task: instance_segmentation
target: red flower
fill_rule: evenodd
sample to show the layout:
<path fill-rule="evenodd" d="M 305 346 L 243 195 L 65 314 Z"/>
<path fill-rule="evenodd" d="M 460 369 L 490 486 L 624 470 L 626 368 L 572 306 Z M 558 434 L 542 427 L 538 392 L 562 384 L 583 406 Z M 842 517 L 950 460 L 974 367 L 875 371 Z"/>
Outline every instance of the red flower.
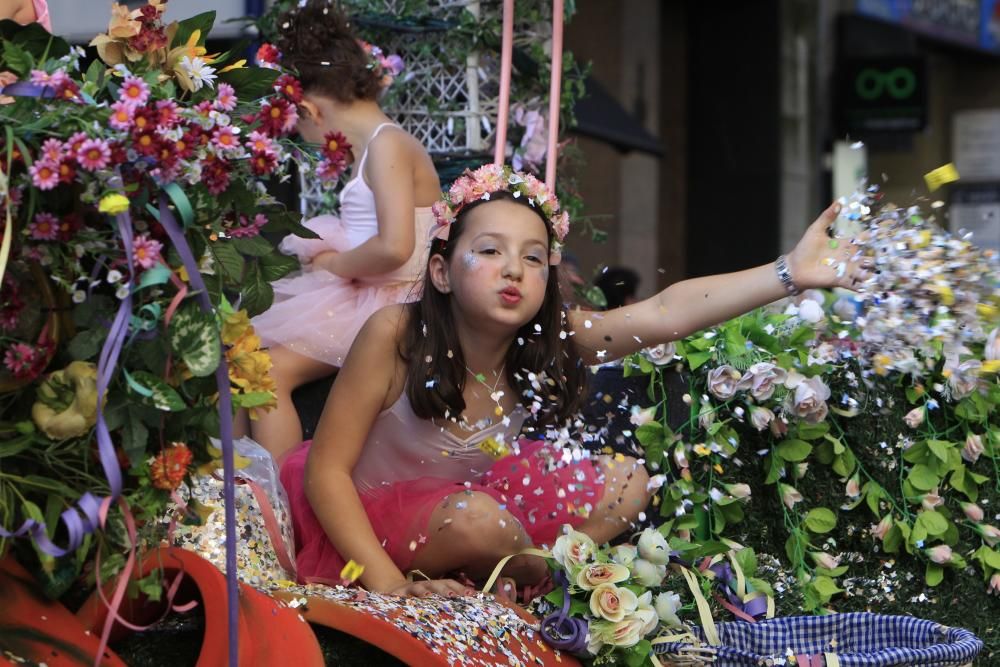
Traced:
<path fill-rule="evenodd" d="M 264 103 L 258 117 L 262 122 L 261 128 L 263 132 L 275 137 L 290 134 L 294 129 L 298 116 L 294 106 L 286 98 L 274 98 Z"/>
<path fill-rule="evenodd" d="M 346 161 L 347 156 L 352 146 L 341 132 L 329 132 L 324 135 L 324 142 L 321 147 L 321 151 L 324 157 L 334 163 Z"/>
<path fill-rule="evenodd" d="M 274 169 L 277 163 L 277 157 L 273 154 L 262 152 L 258 152 L 253 154 L 250 165 L 253 173 L 258 176 L 262 176 L 270 174 Z"/>
<path fill-rule="evenodd" d="M 132 132 L 132 140 L 133 148 L 140 154 L 146 156 L 154 156 L 160 151 L 160 139 L 153 128 L 149 126 L 149 129 L 141 131 L 137 130 Z"/>
<path fill-rule="evenodd" d="M 150 477 L 155 488 L 166 490 L 175 490 L 182 482 L 193 459 L 193 454 L 184 443 L 174 442 L 163 450 L 155 457 L 150 469 Z"/>
<path fill-rule="evenodd" d="M 298 104 L 302 102 L 303 96 L 303 91 L 301 83 L 294 77 L 288 74 L 282 74 L 275 82 L 274 87 L 276 91 L 282 94 L 294 104 Z"/>
<path fill-rule="evenodd" d="M 273 45 L 269 43 L 264 43 L 259 48 L 256 54 L 256 59 L 258 64 L 277 64 L 281 57 L 280 51 Z"/>
<path fill-rule="evenodd" d="M 202 164 L 202 181 L 210 193 L 214 195 L 219 195 L 227 189 L 230 181 L 230 167 L 228 162 L 214 156 L 208 155 Z"/>
<path fill-rule="evenodd" d="M 70 159 L 67 159 L 59 163 L 58 168 L 59 179 L 61 183 L 67 184 L 72 183 L 75 177 L 76 173 L 75 167 Z"/>

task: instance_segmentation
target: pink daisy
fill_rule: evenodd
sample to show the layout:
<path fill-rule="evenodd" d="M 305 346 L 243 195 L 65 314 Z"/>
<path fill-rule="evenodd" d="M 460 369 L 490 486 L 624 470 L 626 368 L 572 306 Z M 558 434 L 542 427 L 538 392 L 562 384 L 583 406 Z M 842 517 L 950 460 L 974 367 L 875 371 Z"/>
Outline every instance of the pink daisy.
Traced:
<path fill-rule="evenodd" d="M 273 140 L 267 134 L 257 131 L 253 131 L 248 136 L 248 141 L 246 146 L 252 153 L 261 153 L 269 155 L 275 155 L 276 153 Z"/>
<path fill-rule="evenodd" d="M 4 361 L 5 365 L 15 378 L 22 379 L 32 377 L 35 365 L 38 361 L 38 351 L 35 347 L 22 343 L 15 343 L 5 352 Z"/>
<path fill-rule="evenodd" d="M 235 89 L 230 85 L 226 83 L 219 83 L 217 91 L 216 99 L 214 103 L 214 109 L 222 111 L 230 111 L 236 107 L 237 101 L 237 97 L 235 94 Z"/>
<path fill-rule="evenodd" d="M 58 69 L 57 71 L 53 72 L 49 79 L 48 85 L 52 86 L 59 90 L 63 90 L 73 84 L 72 80 L 64 69 Z"/>
<path fill-rule="evenodd" d="M 112 113 L 109 119 L 109 123 L 112 128 L 119 130 L 128 130 L 132 127 L 134 118 L 135 106 L 122 100 L 119 100 L 111 105 Z"/>
<path fill-rule="evenodd" d="M 39 212 L 28 226 L 28 231 L 31 238 L 37 240 L 54 240 L 58 237 L 60 225 L 58 218 L 50 213 L 46 212 Z"/>
<path fill-rule="evenodd" d="M 252 221 L 244 215 L 239 215 L 239 226 L 235 226 L 227 230 L 232 237 L 241 238 L 245 238 L 258 236 L 262 227 L 269 221 L 264 214 L 256 214 Z"/>
<path fill-rule="evenodd" d="M 321 181 L 332 182 L 340 178 L 345 169 L 345 165 L 341 162 L 336 162 L 326 159 L 322 159 L 316 166 L 316 172 Z"/>
<path fill-rule="evenodd" d="M 31 70 L 30 75 L 30 83 L 37 85 L 50 85 L 50 75 L 44 71 L 35 69 L 37 70 Z"/>
<path fill-rule="evenodd" d="M 178 105 L 172 100 L 168 99 L 166 100 L 160 100 L 156 102 L 156 119 L 157 127 L 168 128 L 174 128 L 181 120 L 178 114 Z"/>
<path fill-rule="evenodd" d="M 77 161 L 81 167 L 90 171 L 95 171 L 103 168 L 108 165 L 111 157 L 111 153 L 109 145 L 102 139 L 90 139 L 82 143 L 77 153 Z"/>
<path fill-rule="evenodd" d="M 83 143 L 89 139 L 88 135 L 84 132 L 80 131 L 71 135 L 65 143 L 66 150 L 71 155 L 76 155 Z"/>
<path fill-rule="evenodd" d="M 41 190 L 52 190 L 59 182 L 59 174 L 58 165 L 52 163 L 45 160 L 40 160 L 35 162 L 29 170 L 32 178 L 32 182 L 34 186 Z"/>
<path fill-rule="evenodd" d="M 133 240 L 133 256 L 134 264 L 144 269 L 149 269 L 156 265 L 163 247 L 160 242 L 145 235 L 137 235 Z"/>
<path fill-rule="evenodd" d="M 238 136 L 239 132 L 239 128 L 235 128 L 231 126 L 224 126 L 216 129 L 213 134 L 212 140 L 215 145 L 224 150 L 236 148 L 240 145 Z"/>
<path fill-rule="evenodd" d="M 145 81 L 138 77 L 128 76 L 124 81 L 121 87 L 119 95 L 119 99 L 124 102 L 133 106 L 139 106 L 145 104 L 151 91 Z"/>
<path fill-rule="evenodd" d="M 55 163 L 60 162 L 64 156 L 64 146 L 62 142 L 55 138 L 49 138 L 41 145 L 40 159 Z"/>

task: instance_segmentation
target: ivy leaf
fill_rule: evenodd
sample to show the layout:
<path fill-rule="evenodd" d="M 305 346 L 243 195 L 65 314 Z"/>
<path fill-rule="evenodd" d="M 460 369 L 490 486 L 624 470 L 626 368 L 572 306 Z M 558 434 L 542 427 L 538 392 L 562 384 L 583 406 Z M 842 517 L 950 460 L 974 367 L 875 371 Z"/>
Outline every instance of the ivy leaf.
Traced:
<path fill-rule="evenodd" d="M 816 424 L 803 423 L 799 425 L 796 433 L 798 437 L 804 440 L 815 440 L 827 434 L 830 428 L 829 423 L 824 421 Z"/>
<path fill-rule="evenodd" d="M 894 525 L 887 531 L 883 541 L 883 547 L 886 553 L 897 553 L 902 542 L 903 538 L 900 528 L 896 525 Z"/>
<path fill-rule="evenodd" d="M 734 557 L 746 577 L 752 577 L 756 572 L 758 565 L 757 557 L 752 547 L 746 547 L 736 552 Z"/>
<path fill-rule="evenodd" d="M 641 445 L 645 448 L 647 448 L 662 441 L 664 432 L 663 426 L 657 422 L 649 422 L 638 427 L 635 431 L 635 436 Z"/>
<path fill-rule="evenodd" d="M 837 522 L 836 516 L 830 509 L 823 507 L 813 509 L 808 512 L 804 520 L 805 526 L 811 531 L 818 534 L 824 534 L 830 532 L 835 527 Z"/>
<path fill-rule="evenodd" d="M 211 375 L 217 368 L 221 354 L 221 347 L 217 325 L 214 315 L 203 312 L 194 302 L 190 302 L 176 312 L 169 325 L 168 334 L 171 349 L 185 364 L 194 377 L 205 377 Z"/>
<path fill-rule="evenodd" d="M 948 530 L 949 522 L 944 516 L 937 512 L 932 510 L 920 511 L 916 520 L 916 524 L 923 527 L 929 536 L 940 536 Z"/>
<path fill-rule="evenodd" d="M 925 571 L 925 581 L 928 586 L 935 587 L 942 582 L 944 574 L 944 568 L 939 564 L 932 562 L 928 562 Z"/>
<path fill-rule="evenodd" d="M 153 405 L 157 410 L 176 412 L 185 410 L 187 406 L 176 390 L 160 378 L 147 371 L 136 371 L 130 375 L 132 380 L 148 393 L 141 391 L 130 385 L 130 389 L 142 397 L 143 402 Z"/>
<path fill-rule="evenodd" d="M 812 586 L 820 596 L 824 603 L 838 593 L 843 592 L 843 589 L 839 588 L 834 580 L 825 576 L 817 576 L 811 583 Z"/>
<path fill-rule="evenodd" d="M 687 360 L 690 368 L 693 372 L 695 370 L 711 359 L 711 352 L 692 352 L 687 355 Z"/>
<path fill-rule="evenodd" d="M 107 330 L 94 328 L 81 331 L 71 340 L 68 346 L 68 350 L 73 359 L 82 361 L 90 359 L 97 355 L 101 345 L 107 335 Z"/>
<path fill-rule="evenodd" d="M 930 451 L 939 459 L 943 462 L 947 463 L 949 458 L 949 453 L 952 447 L 952 443 L 945 441 L 933 439 L 927 440 L 927 445 Z"/>
<path fill-rule="evenodd" d="M 928 491 L 940 485 L 940 478 L 927 465 L 921 464 L 916 464 L 911 470 L 907 478 L 910 484 L 916 489 L 923 491 Z"/>
<path fill-rule="evenodd" d="M 812 451 L 813 446 L 804 440 L 792 439 L 788 439 L 776 446 L 777 453 L 783 460 L 791 462 L 799 462 L 805 460 Z"/>

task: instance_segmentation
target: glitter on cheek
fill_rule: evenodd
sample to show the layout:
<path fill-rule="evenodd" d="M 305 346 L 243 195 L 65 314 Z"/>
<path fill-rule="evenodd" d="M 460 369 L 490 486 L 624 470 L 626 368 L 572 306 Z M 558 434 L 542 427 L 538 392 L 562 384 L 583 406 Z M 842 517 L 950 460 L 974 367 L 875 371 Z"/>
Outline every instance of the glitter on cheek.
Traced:
<path fill-rule="evenodd" d="M 473 270 L 479 267 L 479 261 L 477 257 L 474 252 L 470 250 L 465 253 L 462 257 L 462 262 L 464 267 L 469 270 Z"/>

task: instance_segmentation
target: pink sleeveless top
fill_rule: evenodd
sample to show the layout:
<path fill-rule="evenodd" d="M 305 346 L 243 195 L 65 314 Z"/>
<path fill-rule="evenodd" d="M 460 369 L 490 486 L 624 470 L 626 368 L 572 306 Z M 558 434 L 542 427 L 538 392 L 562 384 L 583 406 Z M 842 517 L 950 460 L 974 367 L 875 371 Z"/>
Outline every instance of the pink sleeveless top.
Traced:
<path fill-rule="evenodd" d="M 352 474 L 352 478 L 359 493 L 363 497 L 382 487 L 387 487 L 394 483 L 428 477 L 450 479 L 458 482 L 475 481 L 495 463 L 495 459 L 478 446 L 491 437 L 510 446 L 515 443 L 527 415 L 525 409 L 519 405 L 512 411 L 507 427 L 501 421 L 463 439 L 431 420 L 420 418 L 415 414 L 404 389 L 396 403 L 378 415 Z"/>
<path fill-rule="evenodd" d="M 33 5 L 36 16 L 36 21 L 51 33 L 52 29 L 47 0 L 33 0 Z"/>

